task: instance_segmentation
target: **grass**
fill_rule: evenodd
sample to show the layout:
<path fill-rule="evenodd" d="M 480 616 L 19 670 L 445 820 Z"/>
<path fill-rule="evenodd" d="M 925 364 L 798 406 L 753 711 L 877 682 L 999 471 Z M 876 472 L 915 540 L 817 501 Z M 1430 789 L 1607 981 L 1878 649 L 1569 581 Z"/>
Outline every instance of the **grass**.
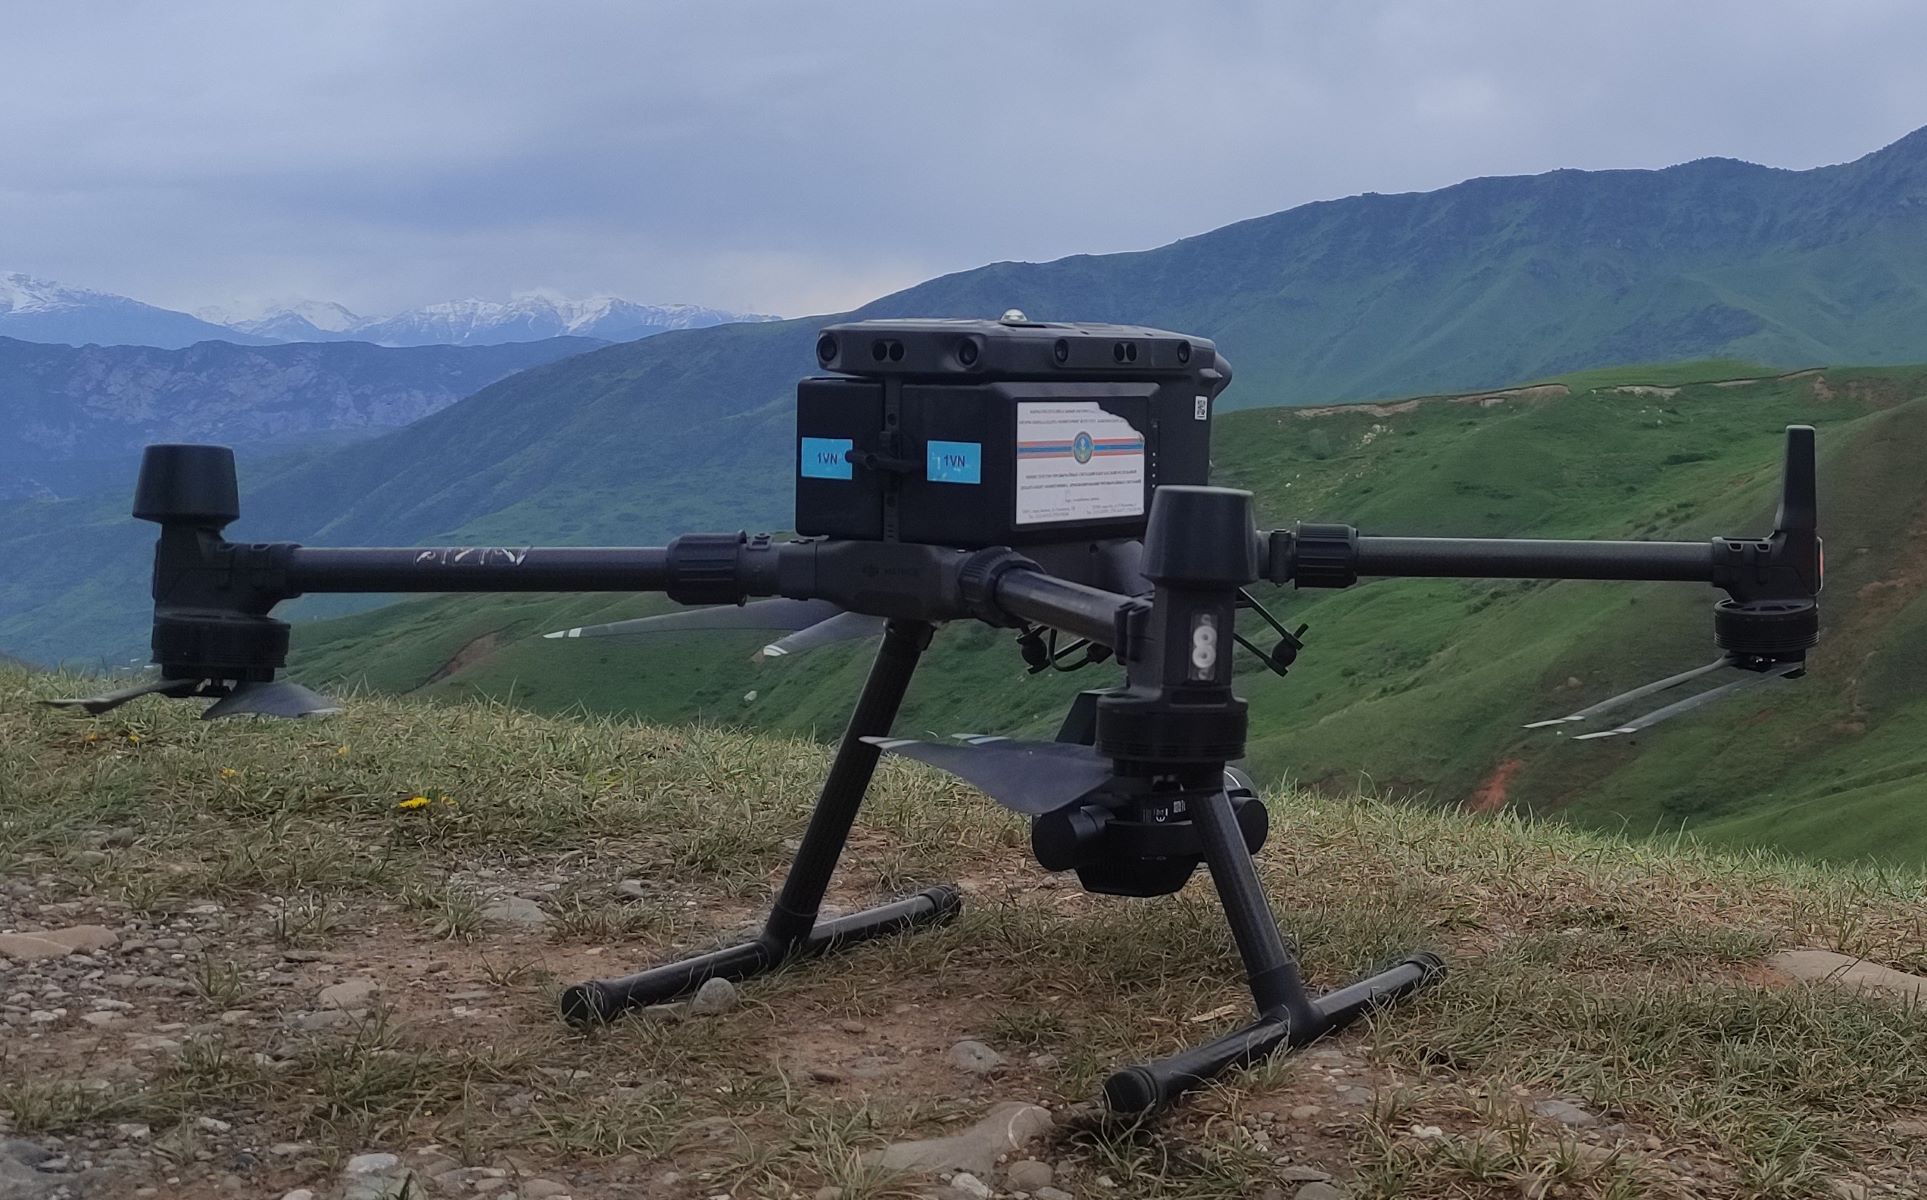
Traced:
<path fill-rule="evenodd" d="M 198 723 L 190 705 L 146 700 L 94 721 L 29 705 L 78 681 L 0 673 L 0 845 L 37 900 L 131 922 L 224 921 L 220 942 L 182 968 L 195 986 L 162 1014 L 193 1029 L 178 1057 L 132 1075 L 103 1073 L 79 1035 L 0 1048 L 0 1106 L 16 1131 L 83 1134 L 129 1120 L 176 1126 L 212 1114 L 266 1141 L 307 1140 L 320 1156 L 275 1187 L 364 1149 L 438 1143 L 465 1158 L 602 1181 L 676 1170 L 696 1195 L 790 1196 L 835 1183 L 854 1196 L 917 1195 L 914 1182 L 865 1165 L 864 1153 L 896 1138 L 941 1134 L 997 1098 L 1039 1099 L 1067 1115 L 1046 1152 L 1076 1194 L 1222 1198 L 1254 1196 L 1278 1179 L 1281 1154 L 1349 1179 L 1363 1197 L 1572 1196 L 1824 1196 L 1833 1180 L 1927 1182 L 1927 1145 L 1889 1131 L 1927 1112 L 1927 1030 L 1917 1013 L 1769 977 L 1760 964 L 1776 948 L 1811 944 L 1927 970 L 1927 885 L 1917 873 L 1615 839 L 1516 816 L 1476 817 L 1363 798 L 1274 791 L 1272 839 L 1260 860 L 1272 899 L 1314 982 L 1328 987 L 1419 946 L 1443 951 L 1454 967 L 1447 983 L 1326 1046 L 1235 1075 L 1153 1122 L 1123 1128 L 1076 1114 L 1111 1068 L 1227 1029 L 1244 1009 L 1236 962 L 1207 883 L 1145 903 L 1088 897 L 1027 863 L 1020 824 L 944 776 L 886 762 L 831 902 L 854 907 L 908 887 L 961 878 L 970 898 L 958 923 L 747 984 L 743 1007 L 703 1020 L 630 1019 L 588 1035 L 567 1030 L 552 1013 L 562 983 L 631 968 L 718 937 L 760 915 L 828 758 L 820 744 L 724 730 L 543 717 L 501 705 L 434 705 L 363 696 L 343 716 L 312 723 Z M 384 981 L 370 1013 L 317 1031 L 214 1019 L 237 1004 L 271 1016 L 294 994 L 260 978 L 293 946 Z M 534 887 L 551 919 L 542 931 L 511 937 L 476 916 L 488 885 Z M 989 1085 L 951 1074 L 941 1053 L 962 1036 L 987 1040 L 1011 1061 Z M 1531 1103 L 1567 1095 L 1601 1116 L 1606 1134 L 1533 1119 Z M 438 992 L 466 986 L 500 994 L 482 1016 L 455 1018 Z M 1370 1103 L 1348 1107 L 1332 1097 L 1338 1077 L 1370 1086 Z M 442 794 L 454 803 L 398 809 L 417 794 Z M 438 963 L 451 984 L 414 983 Z"/>

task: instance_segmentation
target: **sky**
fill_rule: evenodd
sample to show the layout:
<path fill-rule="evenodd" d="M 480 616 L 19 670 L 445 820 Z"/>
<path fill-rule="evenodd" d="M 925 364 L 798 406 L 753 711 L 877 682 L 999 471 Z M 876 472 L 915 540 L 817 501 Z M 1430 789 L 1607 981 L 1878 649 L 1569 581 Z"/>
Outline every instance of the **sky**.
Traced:
<path fill-rule="evenodd" d="M 1713 154 L 1795 169 L 1855 159 L 1927 123 L 1927 7 L 1912 0 L 1489 2 L 894 2 L 521 3 L 429 0 L 135 4 L 66 0 L 0 10 L 0 267 L 185 309 L 299 297 L 335 300 L 368 315 L 467 295 L 496 299 L 538 290 L 795 315 L 837 311 L 935 275 L 992 262 L 1140 249 L 1321 198 L 1439 188 L 1470 177 L 1575 168 L 1660 167 Z"/>

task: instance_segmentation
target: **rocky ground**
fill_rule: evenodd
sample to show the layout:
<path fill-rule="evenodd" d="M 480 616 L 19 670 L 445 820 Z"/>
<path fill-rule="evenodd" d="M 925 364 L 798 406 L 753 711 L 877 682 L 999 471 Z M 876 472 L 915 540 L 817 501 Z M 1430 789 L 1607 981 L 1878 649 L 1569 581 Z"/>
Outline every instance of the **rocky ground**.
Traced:
<path fill-rule="evenodd" d="M 1111 1068 L 1232 1029 L 1248 1011 L 1216 906 L 1200 878 L 1182 896 L 1141 903 L 1089 897 L 1026 862 L 1020 827 L 947 780 L 903 766 L 887 769 L 832 899 L 847 908 L 950 877 L 967 893 L 961 921 L 579 1033 L 554 1015 L 563 984 L 635 969 L 753 924 L 782 870 L 824 758 L 808 744 L 370 701 L 323 725 L 201 724 L 155 700 L 95 722 L 26 705 L 54 683 L 17 676 L 0 692 L 0 1200 L 147 1196 L 338 1200 L 410 1197 L 707 1197 L 1363 1200 L 1367 1197 L 1912 1196 L 1927 1194 L 1927 1025 L 1919 1009 L 1927 904 L 1920 879 L 1668 852 L 1495 820 L 1278 797 L 1265 878 L 1320 987 L 1422 945 L 1447 954 L 1455 974 L 1440 988 L 1331 1041 L 1247 1070 L 1143 1124 L 1109 1120 L 1090 1102 Z"/>

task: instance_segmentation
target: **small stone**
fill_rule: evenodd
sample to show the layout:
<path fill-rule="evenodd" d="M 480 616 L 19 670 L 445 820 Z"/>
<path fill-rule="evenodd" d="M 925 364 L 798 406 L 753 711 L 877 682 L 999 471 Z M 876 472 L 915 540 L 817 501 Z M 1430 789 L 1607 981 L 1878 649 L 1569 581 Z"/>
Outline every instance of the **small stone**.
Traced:
<path fill-rule="evenodd" d="M 284 1158 L 298 1156 L 313 1149 L 312 1144 L 301 1142 L 278 1142 L 269 1146 L 268 1152 L 271 1156 Z"/>
<path fill-rule="evenodd" d="M 215 1133 L 226 1133 L 232 1130 L 231 1123 L 211 1117 L 202 1116 L 196 1119 L 197 1126 L 204 1131 Z"/>
<path fill-rule="evenodd" d="M 626 898 L 639 899 L 646 898 L 647 894 L 645 887 L 640 880 L 631 878 L 622 880 L 617 883 L 614 890 L 617 894 Z"/>
<path fill-rule="evenodd" d="M 1927 1004 L 1927 977 L 1911 974 L 1851 956 L 1817 949 L 1781 951 L 1769 960 L 1769 967 L 1796 979 L 1822 982 L 1850 993 L 1869 993 L 1878 997 L 1908 1003 Z"/>
<path fill-rule="evenodd" d="M 834 1068 L 817 1066 L 808 1068 L 807 1075 L 814 1082 L 833 1084 L 844 1082 L 847 1077 L 843 1072 Z"/>
<path fill-rule="evenodd" d="M 1290 1110 L 1288 1115 L 1291 1120 L 1299 1122 L 1308 1121 L 1316 1118 L 1321 1110 L 1317 1105 L 1306 1104 L 1297 1106 Z"/>
<path fill-rule="evenodd" d="M 529 929 L 541 928 L 548 923 L 549 917 L 543 909 L 533 901 L 520 896 L 506 896 L 483 908 L 482 917 L 491 922 Z"/>
<path fill-rule="evenodd" d="M 994 1190 L 975 1176 L 967 1172 L 959 1172 L 950 1179 L 950 1187 L 977 1200 L 989 1200 L 994 1194 Z"/>
<path fill-rule="evenodd" d="M 35 1143 L 24 1139 L 0 1137 L 0 1159 L 9 1159 L 30 1167 L 37 1166 L 54 1156 L 54 1152 Z"/>
<path fill-rule="evenodd" d="M 1445 1134 L 1443 1128 L 1433 1125 L 1415 1124 L 1409 1128 L 1410 1135 L 1419 1140 L 1438 1140 L 1444 1138 Z"/>
<path fill-rule="evenodd" d="M 711 978 L 703 983 L 687 1007 L 691 1015 L 703 1016 L 721 1014 L 734 1008 L 739 1001 L 738 991 L 734 984 L 725 979 Z"/>
<path fill-rule="evenodd" d="M 1050 1164 L 1035 1160 L 1023 1160 L 1010 1165 L 1005 1176 L 1008 1189 L 1035 1193 L 1041 1188 L 1049 1186 L 1054 1180 L 1054 1171 Z"/>
<path fill-rule="evenodd" d="M 1596 1114 L 1566 1100 L 1554 1098 L 1536 1101 L 1531 1107 L 1534 1113 L 1570 1127 L 1584 1127 L 1598 1124 L 1600 1119 Z"/>
<path fill-rule="evenodd" d="M 0 956 L 22 961 L 35 961 L 65 957 L 73 952 L 74 948 L 37 935 L 21 934 L 0 934 Z"/>
<path fill-rule="evenodd" d="M 1293 1183 L 1328 1182 L 1333 1178 L 1329 1173 L 1314 1167 L 1303 1165 L 1288 1165 L 1278 1170 L 1278 1177 L 1281 1181 Z"/>
<path fill-rule="evenodd" d="M 517 1191 L 521 1200 L 557 1200 L 569 1193 L 569 1187 L 559 1182 L 543 1178 L 534 1178 L 522 1181 L 518 1186 Z"/>
<path fill-rule="evenodd" d="M 1346 1200 L 1348 1193 L 1339 1187 L 1327 1182 L 1310 1182 L 1299 1188 L 1294 1196 L 1294 1200 Z"/>
<path fill-rule="evenodd" d="M 945 1170 L 966 1171 L 982 1176 L 991 1175 L 1000 1156 L 1017 1151 L 1048 1131 L 1056 1121 L 1050 1111 L 1040 1106 L 1018 1102 L 1005 1102 L 994 1105 L 984 1118 L 959 1133 L 947 1137 L 897 1143 L 865 1156 L 865 1161 L 892 1171 L 932 1173 Z"/>
<path fill-rule="evenodd" d="M 947 1057 L 952 1066 L 966 1073 L 979 1076 L 987 1075 L 1004 1065 L 1006 1060 L 1001 1054 L 980 1041 L 966 1039 L 955 1043 L 948 1053 Z"/>
<path fill-rule="evenodd" d="M 150 1035 L 135 1039 L 129 1046 L 130 1051 L 136 1053 L 178 1053 L 181 1049 L 181 1043 L 167 1037 Z"/>
<path fill-rule="evenodd" d="M 1072 1194 L 1059 1189 L 1053 1186 L 1046 1186 L 1033 1192 L 1034 1200 L 1076 1200 Z"/>
<path fill-rule="evenodd" d="M 358 976 L 324 988 L 317 994 L 317 1003 L 324 1009 L 348 1009 L 365 1007 L 378 991 L 378 985 L 372 980 Z"/>
<path fill-rule="evenodd" d="M 107 1027 L 121 1023 L 125 1019 L 119 1013 L 110 1011 L 97 1011 L 80 1015 L 80 1020 L 96 1027 Z"/>
<path fill-rule="evenodd" d="M 471 1190 L 479 1194 L 486 1194 L 495 1192 L 512 1186 L 511 1181 L 505 1178 L 487 1178 L 475 1181 L 471 1186 Z"/>
<path fill-rule="evenodd" d="M 378 1174 L 393 1170 L 401 1164 L 399 1159 L 394 1153 L 363 1153 L 350 1158 L 343 1169 L 343 1174 L 349 1176 Z"/>
<path fill-rule="evenodd" d="M 102 949 L 114 946 L 120 939 L 114 930 L 102 925 L 78 925 L 59 930 L 39 932 L 31 935 L 66 946 L 75 951 Z"/>
<path fill-rule="evenodd" d="M 143 1123 L 122 1123 L 115 1126 L 117 1136 L 127 1140 L 145 1140 L 151 1136 L 151 1127 Z"/>
<path fill-rule="evenodd" d="M 299 1188 L 284 1193 L 280 1200 L 315 1200 L 315 1194 L 312 1190 L 305 1188 Z"/>

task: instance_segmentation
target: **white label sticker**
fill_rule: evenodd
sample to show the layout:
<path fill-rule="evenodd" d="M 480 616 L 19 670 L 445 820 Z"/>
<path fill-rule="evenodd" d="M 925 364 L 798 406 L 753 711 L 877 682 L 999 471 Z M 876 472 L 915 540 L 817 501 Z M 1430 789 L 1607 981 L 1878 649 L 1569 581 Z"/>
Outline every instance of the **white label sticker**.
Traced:
<path fill-rule="evenodd" d="M 1146 471 L 1144 437 L 1123 418 L 1104 411 L 1096 402 L 1021 402 L 1017 407 L 1015 520 L 1018 525 L 1142 516 Z"/>
<path fill-rule="evenodd" d="M 1194 399 L 1194 419 L 1201 422 L 1209 418 L 1209 398 L 1204 395 L 1197 395 Z"/>

